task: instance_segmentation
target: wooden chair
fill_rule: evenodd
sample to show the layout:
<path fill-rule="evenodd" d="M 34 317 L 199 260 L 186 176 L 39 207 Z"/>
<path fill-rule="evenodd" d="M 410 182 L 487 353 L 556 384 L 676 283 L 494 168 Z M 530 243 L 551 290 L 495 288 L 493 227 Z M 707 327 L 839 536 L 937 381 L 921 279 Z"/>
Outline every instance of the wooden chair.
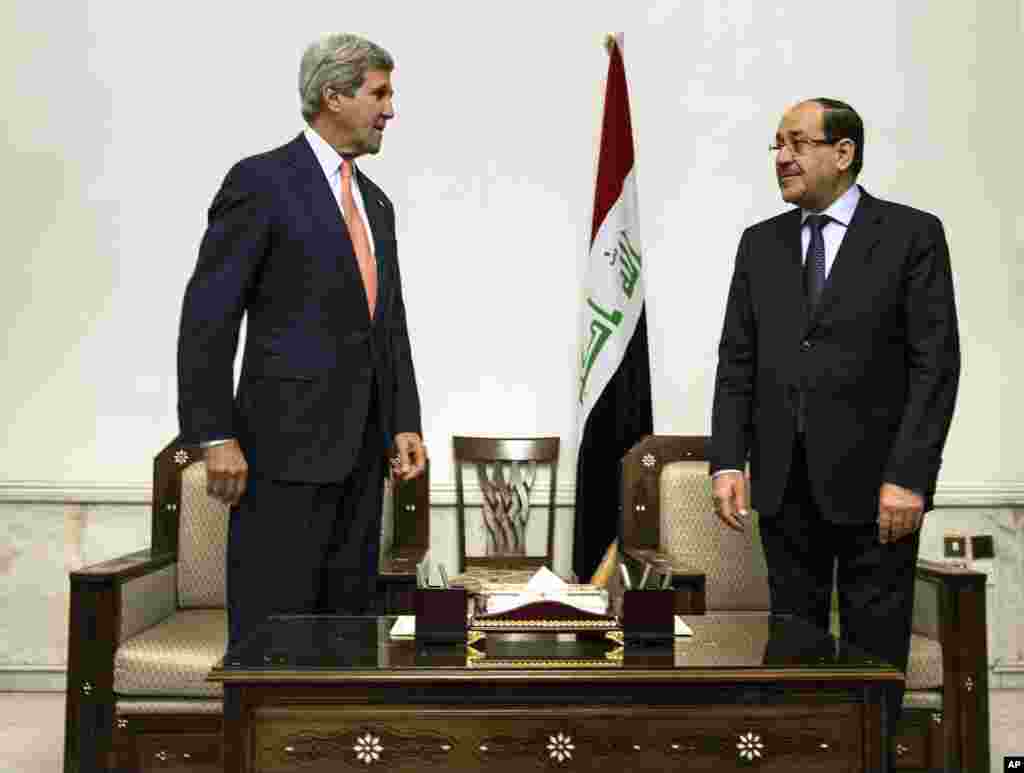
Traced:
<path fill-rule="evenodd" d="M 525 583 L 540 566 L 551 566 L 553 553 L 557 468 L 560 442 L 558 437 L 505 438 L 453 436 L 453 445 L 456 491 L 457 549 L 460 564 L 451 583 L 476 591 L 482 583 Z M 531 551 L 527 543 L 529 533 L 538 533 L 533 525 L 546 510 L 543 551 Z M 473 490 L 465 483 L 464 468 L 470 468 L 477 485 Z M 479 549 L 470 552 L 466 544 L 475 544 Z M 539 496 L 546 487 L 547 497 Z"/>
<path fill-rule="evenodd" d="M 154 459 L 151 548 L 70 573 L 71 590 L 64 763 L 64 773 L 116 770 L 120 773 L 166 769 L 208 773 L 221 770 L 222 686 L 204 681 L 209 668 L 223 656 L 226 646 L 225 565 L 228 507 L 206 495 L 206 471 L 199 448 L 174 441 Z M 377 606 L 385 614 L 411 613 L 416 564 L 424 558 L 429 544 L 429 484 L 425 476 L 388 488 L 394 520 L 391 543 L 382 550 Z"/>
<path fill-rule="evenodd" d="M 635 570 L 646 561 L 673 573 L 673 586 L 691 591 L 677 596 L 677 611 L 701 614 L 707 611 L 766 611 L 769 607 L 767 572 L 760 544 L 757 515 L 752 513 L 751 528 L 741 534 L 723 527 L 714 516 L 707 462 L 708 437 L 651 435 L 633 447 L 622 460 L 621 555 Z M 985 574 L 924 559 L 918 561 L 910 657 L 907 672 L 903 714 L 893 734 L 897 770 L 975 771 L 985 773 L 990 769 Z M 834 633 L 838 634 L 838 615 L 834 615 Z"/>

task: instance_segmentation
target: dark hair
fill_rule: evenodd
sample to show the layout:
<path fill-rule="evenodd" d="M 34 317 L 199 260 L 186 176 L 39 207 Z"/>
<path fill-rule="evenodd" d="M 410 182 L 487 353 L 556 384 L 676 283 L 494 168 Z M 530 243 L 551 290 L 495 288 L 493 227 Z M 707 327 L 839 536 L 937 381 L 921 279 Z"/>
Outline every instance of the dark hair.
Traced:
<path fill-rule="evenodd" d="M 827 98 L 816 98 L 809 101 L 819 105 L 824 109 L 823 124 L 823 129 L 826 139 L 830 142 L 835 142 L 842 139 L 851 139 L 855 144 L 855 155 L 850 168 L 854 178 L 858 176 L 863 165 L 864 143 L 864 129 L 861 117 L 849 104 L 838 100 Z"/>

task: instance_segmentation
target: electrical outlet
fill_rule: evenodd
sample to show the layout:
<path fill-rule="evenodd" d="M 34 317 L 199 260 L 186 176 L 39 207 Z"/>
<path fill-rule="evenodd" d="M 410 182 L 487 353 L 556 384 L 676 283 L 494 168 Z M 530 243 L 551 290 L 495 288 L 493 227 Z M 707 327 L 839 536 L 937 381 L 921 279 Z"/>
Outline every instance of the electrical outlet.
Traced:
<path fill-rule="evenodd" d="M 971 551 L 974 559 L 990 559 L 994 558 L 994 541 L 992 535 L 978 535 L 971 537 Z"/>
<path fill-rule="evenodd" d="M 966 555 L 966 542 L 964 537 L 960 535 L 946 535 L 944 539 L 944 556 L 947 558 L 964 558 Z"/>

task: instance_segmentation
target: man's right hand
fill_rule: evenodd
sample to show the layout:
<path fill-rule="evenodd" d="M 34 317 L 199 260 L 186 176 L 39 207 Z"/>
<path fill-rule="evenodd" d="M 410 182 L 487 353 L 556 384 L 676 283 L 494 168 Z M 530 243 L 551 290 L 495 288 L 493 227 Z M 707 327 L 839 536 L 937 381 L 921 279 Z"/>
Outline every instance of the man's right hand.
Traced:
<path fill-rule="evenodd" d="M 744 520 L 749 512 L 749 504 L 748 483 L 745 475 L 740 472 L 724 472 L 713 477 L 712 483 L 715 512 L 725 525 L 737 531 L 744 532 Z"/>
<path fill-rule="evenodd" d="M 248 465 L 237 440 L 232 439 L 227 442 L 205 448 L 205 460 L 207 475 L 207 490 L 208 494 L 229 505 L 236 505 L 245 490 L 248 476 Z"/>

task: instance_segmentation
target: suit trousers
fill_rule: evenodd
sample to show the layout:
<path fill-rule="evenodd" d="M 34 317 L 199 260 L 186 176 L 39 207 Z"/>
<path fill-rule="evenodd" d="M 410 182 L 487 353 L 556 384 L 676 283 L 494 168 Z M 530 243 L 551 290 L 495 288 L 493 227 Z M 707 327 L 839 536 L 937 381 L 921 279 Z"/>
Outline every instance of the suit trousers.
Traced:
<path fill-rule="evenodd" d="M 350 472 L 341 481 L 324 484 L 277 480 L 252 473 L 240 502 L 231 509 L 227 549 L 228 647 L 234 646 L 269 616 L 288 614 L 375 614 L 383 481 L 386 468 L 384 443 L 377 402 L 373 397 L 362 436 L 362 447 Z"/>
<path fill-rule="evenodd" d="M 761 514 L 760 527 L 768 571 L 772 613 L 800 616 L 822 629 L 829 629 L 833 576 L 838 596 L 842 645 L 851 645 L 905 671 L 908 662 L 919 530 L 889 544 L 880 544 L 876 512 L 870 522 L 849 524 L 829 522 L 815 501 L 809 485 L 805 446 L 799 433 L 796 439 L 790 473 L 780 509 L 776 514 Z M 903 684 L 890 688 L 886 698 L 891 730 L 901 714 Z"/>

